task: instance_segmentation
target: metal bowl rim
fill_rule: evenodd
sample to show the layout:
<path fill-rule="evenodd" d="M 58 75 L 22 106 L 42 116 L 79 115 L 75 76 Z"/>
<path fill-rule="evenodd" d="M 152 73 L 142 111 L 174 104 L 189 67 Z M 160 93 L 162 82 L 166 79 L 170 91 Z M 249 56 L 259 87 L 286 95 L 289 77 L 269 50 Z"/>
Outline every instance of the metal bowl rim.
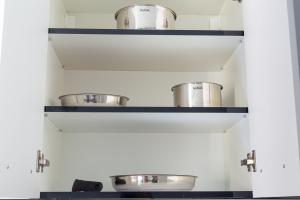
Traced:
<path fill-rule="evenodd" d="M 147 176 L 154 176 L 169 177 L 188 177 L 196 179 L 198 178 L 197 176 L 189 175 L 183 175 L 167 174 L 134 174 L 130 175 L 120 175 L 110 176 L 110 178 L 114 178 L 127 177 L 142 176 L 146 177 Z"/>
<path fill-rule="evenodd" d="M 80 93 L 78 94 L 70 94 L 59 96 L 59 98 L 60 100 L 65 97 L 77 96 L 90 95 L 102 96 L 106 96 L 117 97 L 126 99 L 128 101 L 131 99 L 125 96 L 120 95 L 108 94 L 92 93 Z"/>
<path fill-rule="evenodd" d="M 149 6 L 153 7 L 166 9 L 170 11 L 173 15 L 175 20 L 177 20 L 177 15 L 175 11 L 167 7 L 154 4 L 132 4 L 134 5 L 127 6 L 122 8 L 117 11 L 115 15 L 115 19 L 117 20 L 119 13 L 124 10 L 127 9 L 134 7 L 143 6 Z"/>
<path fill-rule="evenodd" d="M 206 83 L 207 84 L 212 84 L 217 85 L 221 87 L 221 90 L 223 90 L 223 86 L 220 84 L 213 82 L 208 82 L 197 81 L 193 82 L 185 83 L 178 84 L 172 87 L 171 89 L 173 92 L 175 88 L 185 85 L 200 84 Z"/>

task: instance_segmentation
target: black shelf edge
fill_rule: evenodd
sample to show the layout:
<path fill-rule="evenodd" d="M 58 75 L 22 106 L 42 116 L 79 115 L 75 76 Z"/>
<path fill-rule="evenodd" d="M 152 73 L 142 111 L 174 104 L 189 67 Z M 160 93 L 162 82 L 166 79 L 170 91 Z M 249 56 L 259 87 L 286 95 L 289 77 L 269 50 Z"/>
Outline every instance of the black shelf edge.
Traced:
<path fill-rule="evenodd" d="M 69 192 L 44 192 L 40 193 L 40 198 L 43 199 L 91 199 L 95 198 L 102 199 L 108 198 L 112 199 L 119 198 L 128 198 L 151 199 L 205 199 L 209 198 L 220 199 L 252 199 L 254 194 L 250 191 L 241 191 L 239 192 L 79 192 L 75 193 Z"/>
<path fill-rule="evenodd" d="M 84 29 L 64 28 L 49 28 L 48 31 L 49 34 L 83 34 L 116 35 L 172 35 L 193 36 L 244 36 L 244 31 L 238 30 L 223 30 L 225 31 L 219 30 L 135 30 L 113 29 Z"/>
<path fill-rule="evenodd" d="M 48 113 L 59 112 L 71 112 L 78 113 L 82 112 L 95 113 L 107 112 L 120 113 L 243 113 L 247 114 L 248 112 L 248 108 L 246 107 L 195 107 L 191 108 L 185 107 L 73 107 L 53 106 L 45 106 L 44 111 L 44 112 Z"/>

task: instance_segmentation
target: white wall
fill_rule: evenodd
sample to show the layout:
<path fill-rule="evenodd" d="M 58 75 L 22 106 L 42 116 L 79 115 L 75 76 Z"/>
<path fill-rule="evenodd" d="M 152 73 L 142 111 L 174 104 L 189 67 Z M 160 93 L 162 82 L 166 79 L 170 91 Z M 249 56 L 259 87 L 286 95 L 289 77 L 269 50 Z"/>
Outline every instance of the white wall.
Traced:
<path fill-rule="evenodd" d="M 5 0 L 0 0 L 0 62 L 1 64 L 2 50 L 2 42 L 3 32 L 4 16 Z"/>

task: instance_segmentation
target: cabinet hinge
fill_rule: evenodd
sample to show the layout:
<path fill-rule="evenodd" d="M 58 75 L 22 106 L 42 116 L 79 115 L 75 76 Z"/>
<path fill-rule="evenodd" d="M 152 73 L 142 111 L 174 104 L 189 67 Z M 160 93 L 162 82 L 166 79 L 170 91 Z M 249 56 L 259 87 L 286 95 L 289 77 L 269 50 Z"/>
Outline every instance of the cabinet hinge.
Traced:
<path fill-rule="evenodd" d="M 237 2 L 242 3 L 242 0 L 232 0 L 235 1 L 239 1 Z"/>
<path fill-rule="evenodd" d="M 45 158 L 43 153 L 39 150 L 37 152 L 36 167 L 36 172 L 38 173 L 42 173 L 44 172 L 44 168 L 46 167 L 50 167 L 50 161 L 46 159 Z"/>
<path fill-rule="evenodd" d="M 248 153 L 247 155 L 247 159 L 241 160 L 241 166 L 247 166 L 248 172 L 255 172 L 257 171 L 256 162 L 256 151 L 254 150 L 253 149 L 252 153 Z"/>

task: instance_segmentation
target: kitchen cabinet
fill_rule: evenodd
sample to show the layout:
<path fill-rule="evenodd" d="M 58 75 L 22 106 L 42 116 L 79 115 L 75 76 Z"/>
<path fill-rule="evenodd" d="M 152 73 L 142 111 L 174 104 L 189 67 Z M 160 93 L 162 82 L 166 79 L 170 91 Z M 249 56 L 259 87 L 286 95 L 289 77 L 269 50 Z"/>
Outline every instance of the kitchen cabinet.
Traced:
<path fill-rule="evenodd" d="M 279 197 L 300 196 L 299 107 L 299 74 L 293 4 L 292 0 L 245 0 L 241 2 L 229 0 L 188 0 L 183 4 L 180 0 L 152 2 L 169 6 L 178 12 L 179 16 L 176 30 L 164 31 L 138 30 L 116 30 L 113 15 L 117 8 L 134 3 L 145 3 L 145 1 L 109 0 L 104 1 L 90 0 L 28 0 L 23 2 L 12 0 L 5 3 L 0 80 L 2 110 L 0 114 L 1 123 L 0 158 L 0 198 L 27 198 L 40 197 L 55 198 L 87 197 L 92 198 L 142 197 L 135 193 L 122 194 L 113 192 L 109 176 L 118 174 L 155 173 L 188 174 L 197 175 L 198 180 L 193 192 L 157 193 L 141 194 L 148 198 L 196 198 L 221 197 L 244 198 L 255 197 Z M 173 108 L 171 87 L 179 83 L 196 80 L 216 82 L 224 86 L 222 108 Z M 61 108 L 58 96 L 68 93 L 80 92 L 116 93 L 130 97 L 129 107 L 121 108 Z M 103 181 L 104 193 L 68 193 L 75 178 Z M 256 172 L 249 173 L 240 163 L 254 149 L 256 153 Z M 36 173 L 36 155 L 38 150 L 42 150 L 51 167 L 46 167 L 43 173 Z"/>

